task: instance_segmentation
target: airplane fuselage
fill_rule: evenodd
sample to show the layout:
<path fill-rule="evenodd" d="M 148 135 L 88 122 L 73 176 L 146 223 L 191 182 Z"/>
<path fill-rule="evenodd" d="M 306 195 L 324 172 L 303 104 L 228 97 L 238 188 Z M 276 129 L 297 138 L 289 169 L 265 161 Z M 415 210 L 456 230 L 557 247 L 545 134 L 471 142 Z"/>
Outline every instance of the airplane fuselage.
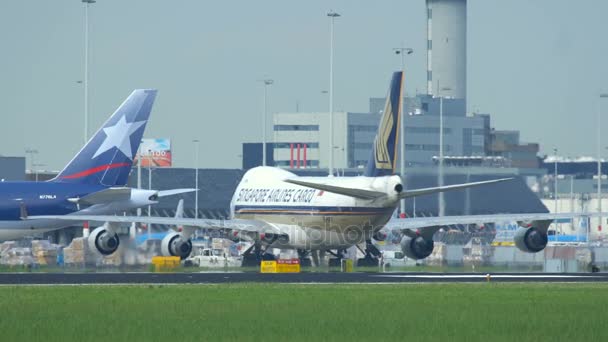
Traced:
<path fill-rule="evenodd" d="M 67 200 L 71 198 L 77 198 L 96 191 L 101 190 L 105 187 L 79 184 L 66 184 L 50 182 L 0 182 L 0 239 L 4 240 L 22 237 L 35 232 L 47 231 L 71 225 L 69 222 L 53 220 L 27 220 L 22 218 L 34 215 L 66 215 L 78 211 L 77 205 Z"/>
<path fill-rule="evenodd" d="M 371 200 L 361 199 L 287 183 L 282 180 L 296 175 L 285 170 L 269 167 L 261 167 L 252 169 L 246 173 L 235 191 L 231 204 L 232 218 L 261 220 L 290 238 L 283 240 L 279 239 L 273 243 L 271 247 L 305 249 L 331 249 L 346 248 L 369 239 L 373 233 L 381 229 L 389 220 L 397 205 L 397 198 L 388 196 L 386 198 Z M 386 182 L 395 181 L 395 177 L 400 180 L 399 176 L 388 176 L 386 177 L 358 177 L 338 178 L 314 177 L 345 187 L 366 188 Z"/>
<path fill-rule="evenodd" d="M 49 219 L 28 219 L 29 216 L 48 215 L 95 214 L 99 215 L 118 213 L 145 205 L 157 203 L 148 198 L 156 192 L 152 190 L 143 190 L 133 189 L 129 199 L 100 204 L 88 205 L 80 205 L 68 199 L 76 199 L 109 188 L 102 185 L 92 185 L 71 183 L 49 182 L 0 182 L 0 241 L 25 237 L 74 225 L 73 221 Z"/>

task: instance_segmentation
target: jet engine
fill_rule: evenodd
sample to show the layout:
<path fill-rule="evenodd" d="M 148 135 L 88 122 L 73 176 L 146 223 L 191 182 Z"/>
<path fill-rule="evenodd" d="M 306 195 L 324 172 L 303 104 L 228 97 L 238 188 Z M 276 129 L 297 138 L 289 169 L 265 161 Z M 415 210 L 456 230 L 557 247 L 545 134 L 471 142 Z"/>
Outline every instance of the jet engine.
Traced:
<path fill-rule="evenodd" d="M 271 243 L 275 242 L 278 237 L 278 234 L 270 233 L 260 233 L 259 236 L 260 241 L 267 244 L 271 244 Z"/>
<path fill-rule="evenodd" d="M 546 246 L 548 241 L 548 237 L 546 233 L 535 227 L 528 228 L 520 227 L 516 232 L 514 238 L 515 245 L 522 251 L 531 253 L 535 253 L 543 250 Z"/>
<path fill-rule="evenodd" d="M 106 228 L 102 226 L 95 229 L 91 232 L 88 238 L 88 244 L 91 250 L 95 249 L 99 251 L 102 255 L 109 255 L 115 252 L 118 248 L 120 241 L 118 235 L 114 233 L 109 232 Z"/>
<path fill-rule="evenodd" d="M 379 241 L 385 241 L 388 236 L 389 235 L 385 232 L 381 230 L 379 231 L 374 232 L 372 236 L 374 240 Z"/>
<path fill-rule="evenodd" d="M 426 239 L 421 236 L 419 236 L 412 238 L 408 236 L 404 236 L 401 241 L 401 247 L 403 252 L 408 258 L 415 259 L 423 259 L 429 256 L 432 252 L 434 247 L 434 243 L 432 239 L 430 240 Z"/>
<path fill-rule="evenodd" d="M 549 226 L 552 222 L 552 220 L 536 220 L 532 221 L 518 222 L 520 226 L 516 232 L 514 238 L 515 245 L 522 251 L 531 253 L 535 253 L 541 251 L 546 247 L 548 240 L 547 231 Z"/>
<path fill-rule="evenodd" d="M 191 254 L 192 250 L 192 244 L 190 240 L 185 238 L 179 233 L 175 232 L 171 232 L 162 239 L 161 244 L 161 252 L 163 256 L 179 256 L 182 260 L 187 258 Z"/>

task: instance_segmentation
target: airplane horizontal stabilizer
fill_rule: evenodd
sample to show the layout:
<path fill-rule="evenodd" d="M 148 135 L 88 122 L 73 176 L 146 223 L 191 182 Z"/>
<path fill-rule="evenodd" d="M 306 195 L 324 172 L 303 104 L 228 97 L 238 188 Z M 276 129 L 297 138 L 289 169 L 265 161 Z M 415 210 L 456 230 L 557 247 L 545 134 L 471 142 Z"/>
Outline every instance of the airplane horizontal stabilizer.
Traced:
<path fill-rule="evenodd" d="M 403 191 L 399 195 L 400 198 L 406 198 L 437 193 L 442 192 L 463 189 L 477 186 L 481 185 L 485 185 L 507 181 L 514 178 L 503 178 L 500 179 L 485 181 L 457 184 L 452 185 L 420 189 L 408 190 Z"/>
<path fill-rule="evenodd" d="M 284 181 L 288 183 L 299 185 L 315 189 L 352 197 L 362 199 L 368 199 L 366 200 L 376 199 L 387 195 L 385 193 L 369 190 L 342 187 L 331 185 L 306 181 L 303 181 L 295 179 L 285 179 Z"/>
<path fill-rule="evenodd" d="M 78 198 L 72 198 L 68 199 L 71 203 L 87 204 L 91 205 L 108 203 L 113 201 L 128 200 L 131 195 L 131 188 L 125 187 L 113 187 L 89 194 L 85 196 Z"/>
<path fill-rule="evenodd" d="M 158 191 L 158 197 L 164 197 L 176 195 L 180 194 L 193 192 L 197 191 L 197 189 L 191 188 L 181 188 L 183 189 L 178 189 L 164 190 Z"/>

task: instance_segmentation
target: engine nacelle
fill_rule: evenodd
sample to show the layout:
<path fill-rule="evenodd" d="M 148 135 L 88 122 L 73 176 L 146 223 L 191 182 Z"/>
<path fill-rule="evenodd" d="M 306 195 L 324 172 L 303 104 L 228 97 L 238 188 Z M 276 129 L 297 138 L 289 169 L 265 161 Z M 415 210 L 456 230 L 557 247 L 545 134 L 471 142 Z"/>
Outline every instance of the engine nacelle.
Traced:
<path fill-rule="evenodd" d="M 259 240 L 263 243 L 267 244 L 271 244 L 273 243 L 279 238 L 280 234 L 270 233 L 263 233 L 259 234 Z"/>
<path fill-rule="evenodd" d="M 374 240 L 379 241 L 384 241 L 387 239 L 388 235 L 387 233 L 381 230 L 379 231 L 374 232 L 372 236 Z"/>
<path fill-rule="evenodd" d="M 413 259 L 423 259 L 429 256 L 432 252 L 434 248 L 434 244 L 433 240 L 428 240 L 420 236 L 413 238 L 408 236 L 404 236 L 401 241 L 401 248 L 403 252 L 408 258 Z"/>
<path fill-rule="evenodd" d="M 120 242 L 118 235 L 116 233 L 112 234 L 108 232 L 106 228 L 102 226 L 95 229 L 91 232 L 88 238 L 88 245 L 91 250 L 95 249 L 99 251 L 102 255 L 109 255 L 113 253 L 118 249 Z"/>
<path fill-rule="evenodd" d="M 249 233 L 242 231 L 237 230 L 233 230 L 231 233 L 231 240 L 236 241 L 245 241 L 252 242 L 254 241 L 254 237 Z"/>
<path fill-rule="evenodd" d="M 161 242 L 161 252 L 163 256 L 177 256 L 184 260 L 191 254 L 192 250 L 192 244 L 190 239 L 186 239 L 179 233 L 175 232 L 171 232 L 166 236 L 165 236 Z"/>
<path fill-rule="evenodd" d="M 543 250 L 546 246 L 548 242 L 548 237 L 546 233 L 535 227 L 528 228 L 520 227 L 516 232 L 514 238 L 515 245 L 522 251 L 530 253 L 535 253 Z"/>

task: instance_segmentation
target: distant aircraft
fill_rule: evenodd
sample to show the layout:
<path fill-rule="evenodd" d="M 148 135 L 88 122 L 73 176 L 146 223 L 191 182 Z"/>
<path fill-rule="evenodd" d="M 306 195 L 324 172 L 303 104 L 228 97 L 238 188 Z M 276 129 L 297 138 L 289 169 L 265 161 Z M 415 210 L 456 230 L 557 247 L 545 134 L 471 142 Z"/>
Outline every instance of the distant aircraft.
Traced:
<path fill-rule="evenodd" d="M 73 222 L 59 219 L 64 216 L 74 214 L 82 215 L 113 214 L 156 203 L 159 197 L 194 191 L 193 189 L 179 189 L 163 191 L 136 189 L 125 187 L 131 170 L 134 156 L 137 151 L 149 117 L 157 91 L 143 89 L 134 91 L 59 174 L 53 179 L 46 182 L 0 182 L 0 240 L 14 239 L 59 229 L 73 224 Z M 110 254 L 115 251 L 119 243 L 118 236 L 114 234 L 108 235 L 96 228 L 91 234 L 97 237 L 96 246 L 103 254 Z M 30 216 L 53 215 L 57 217 L 52 219 L 37 219 Z M 68 134 L 68 132 L 59 132 L 59 134 Z"/>
<path fill-rule="evenodd" d="M 269 248 L 296 249 L 303 259 L 311 251 L 326 251 L 337 257 L 331 262 L 338 263 L 348 247 L 365 243 L 365 258 L 359 260 L 359 264 L 377 264 L 376 258 L 380 254 L 371 239 L 384 240 L 387 230 L 397 230 L 403 234 L 401 244 L 404 254 L 413 259 L 423 259 L 430 255 L 434 247 L 432 236 L 440 227 L 456 224 L 472 224 L 502 221 L 519 221 L 522 225 L 515 237 L 516 246 L 527 252 L 539 252 L 547 245 L 547 227 L 554 218 L 568 216 L 542 213 L 536 214 L 517 214 L 415 218 L 389 222 L 391 216 L 397 207 L 400 199 L 490 184 L 510 180 L 502 179 L 411 190 L 405 190 L 401 177 L 395 174 L 399 130 L 402 72 L 395 72 L 393 76 L 382 117 L 364 177 L 302 177 L 283 169 L 271 167 L 255 167 L 245 174 L 236 189 L 231 202 L 231 220 L 172 218 L 75 215 L 67 217 L 72 220 L 97 220 L 106 222 L 107 233 L 111 235 L 118 224 L 135 221 L 150 224 L 183 225 L 182 232 L 171 232 L 163 238 L 161 244 L 162 254 L 186 258 L 192 250 L 190 238 L 196 228 L 226 230 L 236 237 L 254 241 L 253 245 L 244 255 L 244 264 L 261 260 Z M 102 239 L 91 235 L 90 239 Z"/>

